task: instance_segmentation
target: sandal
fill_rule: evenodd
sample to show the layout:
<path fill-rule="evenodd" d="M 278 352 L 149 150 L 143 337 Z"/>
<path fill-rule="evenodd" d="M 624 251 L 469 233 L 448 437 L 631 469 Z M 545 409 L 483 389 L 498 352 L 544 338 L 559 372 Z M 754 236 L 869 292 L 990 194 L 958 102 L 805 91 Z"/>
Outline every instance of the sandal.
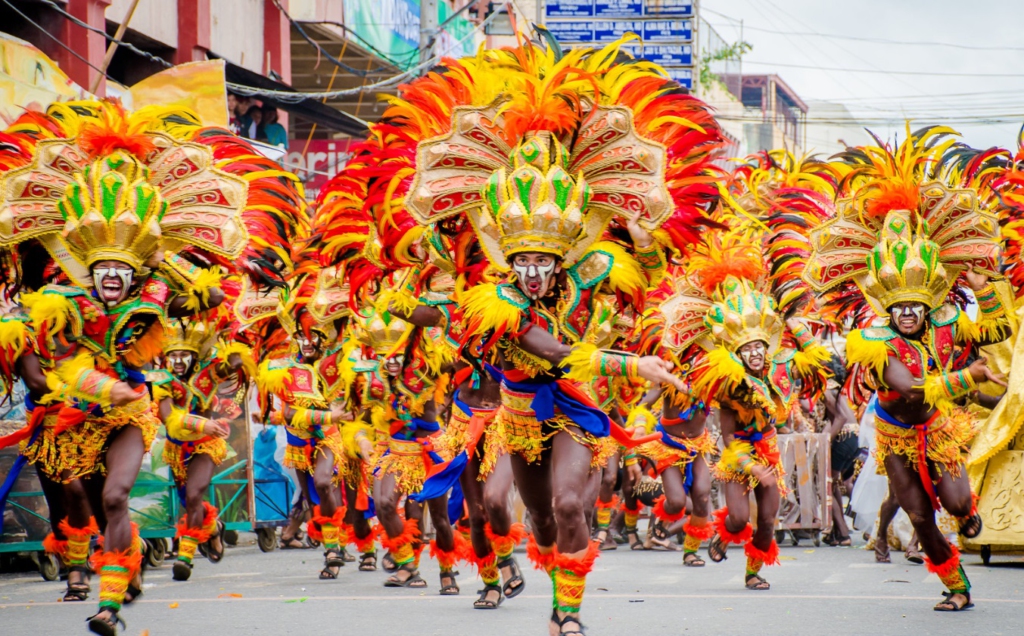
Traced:
<path fill-rule="evenodd" d="M 502 588 L 497 585 L 486 584 L 484 589 L 478 591 L 479 597 L 474 603 L 473 607 L 476 609 L 497 609 L 500 605 L 503 599 Z M 497 593 L 497 601 L 489 600 L 488 595 L 492 593 Z"/>
<path fill-rule="evenodd" d="M 135 579 L 129 582 L 124 596 L 123 605 L 129 605 L 142 596 L 143 592 L 142 587 L 143 583 L 142 576 L 142 569 L 138 573 L 138 584 L 136 584 Z"/>
<path fill-rule="evenodd" d="M 727 544 L 722 541 L 721 537 L 716 533 L 709 543 L 707 548 L 709 557 L 713 562 L 719 563 L 727 559 Z"/>
<path fill-rule="evenodd" d="M 746 577 L 745 587 L 749 590 L 757 590 L 762 591 L 770 589 L 770 584 L 762 577 L 758 574 L 753 574 Z"/>
<path fill-rule="evenodd" d="M 377 570 L 377 559 L 376 552 L 371 553 L 365 553 L 361 554 L 358 570 L 362 572 L 372 572 Z"/>
<path fill-rule="evenodd" d="M 905 555 L 905 559 L 909 562 L 918 565 L 924 564 L 924 559 L 920 552 L 916 550 L 911 549 L 906 551 Z"/>
<path fill-rule="evenodd" d="M 355 562 L 356 559 L 354 555 L 349 554 L 345 548 L 342 548 L 340 552 L 342 560 L 347 563 Z"/>
<path fill-rule="evenodd" d="M 959 534 L 966 538 L 971 539 L 976 538 L 981 532 L 983 528 L 983 523 L 979 513 L 974 513 L 974 514 L 963 519 L 959 526 Z"/>
<path fill-rule="evenodd" d="M 391 551 L 386 552 L 381 561 L 382 568 L 387 572 L 392 573 L 396 572 L 399 568 L 390 552 Z"/>
<path fill-rule="evenodd" d="M 560 619 L 557 614 L 557 610 L 553 610 L 551 618 L 551 622 L 557 625 L 559 636 L 585 636 L 585 627 L 580 620 L 577 615 L 567 614 Z M 579 629 L 568 631 L 562 631 L 565 626 L 570 623 L 575 623 Z"/>
<path fill-rule="evenodd" d="M 70 566 L 66 592 L 63 598 L 63 602 L 75 602 L 87 600 L 91 589 L 89 583 L 89 576 L 90 570 L 87 566 L 75 565 L 77 566 Z M 71 582 L 70 573 L 81 573 L 84 577 L 78 582 Z"/>
<path fill-rule="evenodd" d="M 410 563 L 397 568 L 396 574 L 385 581 L 384 586 L 394 588 L 424 588 L 427 586 L 426 582 L 420 575 L 418 570 Z M 404 580 L 398 579 L 398 572 L 407 572 L 410 576 Z"/>
<path fill-rule="evenodd" d="M 176 581 L 185 581 L 189 580 L 193 568 L 193 564 L 185 562 L 186 561 L 176 560 L 172 567 L 172 579 Z"/>
<path fill-rule="evenodd" d="M 953 612 L 966 610 L 974 607 L 974 604 L 971 602 L 969 593 L 965 593 L 943 592 L 945 599 L 937 604 L 933 609 L 942 612 Z M 959 596 L 966 597 L 966 601 L 961 606 L 951 599 L 955 596 Z"/>
<path fill-rule="evenodd" d="M 101 636 L 117 636 L 117 628 L 118 624 L 125 628 L 127 627 L 124 621 L 118 613 L 108 609 L 105 609 L 100 612 L 86 619 L 90 631 Z M 107 618 L 102 618 L 98 615 L 104 611 L 111 613 Z"/>
<path fill-rule="evenodd" d="M 302 539 L 302 533 L 298 532 L 293 537 L 286 537 L 282 536 L 280 540 L 279 549 L 284 550 L 308 549 L 308 547 Z"/>
<path fill-rule="evenodd" d="M 631 550 L 637 551 L 638 550 L 645 550 L 644 543 L 639 538 L 638 530 L 633 529 L 625 533 L 628 542 Z"/>
<path fill-rule="evenodd" d="M 704 567 L 706 563 L 696 552 L 692 552 L 690 553 L 685 553 L 683 557 L 683 562 L 684 566 L 691 567 Z"/>
<path fill-rule="evenodd" d="M 511 599 L 520 594 L 525 588 L 525 582 L 521 571 L 515 558 L 511 556 L 497 563 L 499 571 L 509 567 L 510 575 L 507 581 L 506 580 L 501 590 L 505 598 Z"/>
<path fill-rule="evenodd" d="M 456 580 L 456 574 L 451 571 L 440 571 L 440 582 L 441 586 L 440 595 L 459 595 L 460 589 Z M 448 584 L 444 584 L 446 580 L 452 581 Z"/>
<path fill-rule="evenodd" d="M 225 545 L 223 540 L 223 536 L 225 527 L 224 522 L 219 519 L 217 521 L 217 530 L 205 544 L 206 548 L 205 555 L 211 563 L 219 563 L 223 558 L 225 550 Z M 213 547 L 213 539 L 220 538 L 220 549 L 215 551 Z"/>
<path fill-rule="evenodd" d="M 338 576 L 340 568 L 344 566 L 344 561 L 341 557 L 338 551 L 331 550 L 324 553 L 324 561 L 325 565 L 319 574 L 320 580 L 336 580 Z"/>

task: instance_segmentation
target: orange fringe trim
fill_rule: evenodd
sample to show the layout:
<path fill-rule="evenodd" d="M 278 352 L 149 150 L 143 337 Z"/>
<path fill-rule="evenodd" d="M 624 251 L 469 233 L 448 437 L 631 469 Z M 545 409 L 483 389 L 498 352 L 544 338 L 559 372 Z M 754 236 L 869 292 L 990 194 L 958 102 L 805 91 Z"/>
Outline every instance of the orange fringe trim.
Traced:
<path fill-rule="evenodd" d="M 460 561 L 472 562 L 472 556 L 473 552 L 471 546 L 459 532 L 453 532 L 454 547 L 451 551 L 442 550 L 437 544 L 436 539 L 430 541 L 429 548 L 429 556 L 438 562 L 441 567 L 442 571 L 449 571 Z"/>
<path fill-rule="evenodd" d="M 66 517 L 59 522 L 58 527 L 61 532 L 69 538 L 80 537 L 85 538 L 95 536 L 100 534 L 100 530 L 94 517 L 90 517 L 88 524 L 84 527 L 78 528 L 71 526 Z"/>
<path fill-rule="evenodd" d="M 313 506 L 312 518 L 312 522 L 318 525 L 329 524 L 333 525 L 339 528 L 344 524 L 344 519 L 346 512 L 345 506 L 339 506 L 333 516 L 325 516 L 322 514 L 320 505 Z"/>
<path fill-rule="evenodd" d="M 92 556 L 91 563 L 93 570 L 98 572 L 103 566 L 114 566 L 126 568 L 130 572 L 130 577 L 134 577 L 138 572 L 141 567 L 142 559 L 142 553 L 129 547 L 127 551 L 97 552 Z"/>
<path fill-rule="evenodd" d="M 592 571 L 595 562 L 600 552 L 598 542 L 589 542 L 586 550 L 582 556 L 571 556 L 561 553 L 556 546 L 553 552 L 554 555 L 553 566 L 558 569 L 564 571 L 569 572 L 578 577 L 584 577 Z"/>
<path fill-rule="evenodd" d="M 713 512 L 714 519 L 713 524 L 715 531 L 724 543 L 731 544 L 739 544 L 749 542 L 752 536 L 753 529 L 749 521 L 741 531 L 734 533 L 728 530 L 725 522 L 728 515 L 728 508 L 724 507 Z"/>
<path fill-rule="evenodd" d="M 653 508 L 652 512 L 659 520 L 670 523 L 680 520 L 686 515 L 685 504 L 683 507 L 677 514 L 671 514 L 666 511 L 664 506 L 665 502 L 665 496 L 663 495 L 657 499 Z"/>
<path fill-rule="evenodd" d="M 200 544 L 209 540 L 211 533 L 202 527 L 189 527 L 184 517 L 177 523 L 177 536 L 181 537 L 185 536 L 190 537 Z"/>
<path fill-rule="evenodd" d="M 404 528 L 402 534 L 393 538 L 386 533 L 381 525 L 380 538 L 380 544 L 387 550 L 393 552 L 405 545 L 415 542 L 420 538 L 421 532 L 415 519 L 409 519 L 404 522 Z"/>
<path fill-rule="evenodd" d="M 641 506 L 639 500 L 635 501 L 635 508 L 630 509 L 624 499 L 621 508 L 622 511 L 637 514 L 639 514 L 641 510 Z"/>
<path fill-rule="evenodd" d="M 45 551 L 50 554 L 58 556 L 63 563 L 67 564 L 68 540 L 58 540 L 52 532 L 45 536 L 42 543 Z"/>
<path fill-rule="evenodd" d="M 754 560 L 761 561 L 764 566 L 779 565 L 779 548 L 774 538 L 766 551 L 760 550 L 749 541 L 745 544 L 744 552 L 747 557 Z"/>
<path fill-rule="evenodd" d="M 960 552 L 957 546 L 951 544 L 950 547 L 952 554 L 948 560 L 938 565 L 934 564 L 931 559 L 926 556 L 924 560 L 928 571 L 934 573 L 940 578 L 947 577 L 956 572 L 960 565 Z"/>
<path fill-rule="evenodd" d="M 518 546 L 527 535 L 525 525 L 521 523 L 514 523 L 512 524 L 508 535 L 499 535 L 494 533 L 491 525 L 489 522 L 485 524 L 485 533 L 489 542 L 491 542 L 511 539 L 513 543 L 513 547 Z"/>
<path fill-rule="evenodd" d="M 360 538 L 355 534 L 354 526 L 350 535 L 352 537 L 352 541 L 355 545 L 357 550 L 362 554 L 368 553 L 374 551 L 378 532 L 381 526 L 377 526 L 371 527 L 370 531 L 366 537 Z"/>
<path fill-rule="evenodd" d="M 617 495 L 613 495 L 611 502 L 602 502 L 599 498 L 594 506 L 598 509 L 612 509 L 619 505 L 619 499 Z"/>
<path fill-rule="evenodd" d="M 489 567 L 496 567 L 497 557 L 493 551 L 482 557 L 477 556 L 472 550 L 467 554 L 467 558 L 466 560 L 476 568 L 478 573 Z"/>
<path fill-rule="evenodd" d="M 536 541 L 535 536 L 531 533 L 528 538 L 526 551 L 528 560 L 534 565 L 535 569 L 542 570 L 549 573 L 555 565 L 555 560 L 557 556 L 557 551 L 553 545 L 551 551 L 545 553 L 541 551 L 539 546 Z"/>
<path fill-rule="evenodd" d="M 692 523 L 688 522 L 682 527 L 686 535 L 703 540 L 708 540 L 712 538 L 716 531 L 714 525 L 707 523 L 700 526 L 692 525 Z"/>

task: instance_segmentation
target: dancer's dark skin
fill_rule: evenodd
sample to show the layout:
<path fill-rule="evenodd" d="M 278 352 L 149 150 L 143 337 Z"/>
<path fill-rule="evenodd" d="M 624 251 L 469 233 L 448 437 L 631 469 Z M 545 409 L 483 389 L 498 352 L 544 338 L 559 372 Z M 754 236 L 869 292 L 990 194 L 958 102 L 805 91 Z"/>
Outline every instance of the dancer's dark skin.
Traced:
<path fill-rule="evenodd" d="M 388 473 L 374 480 L 373 489 L 377 518 L 390 537 L 397 537 L 404 532 L 404 524 L 397 511 L 397 506 L 401 497 L 397 489 L 394 474 Z M 448 497 L 445 495 L 426 502 L 435 528 L 435 539 L 438 549 L 448 552 L 454 550 L 455 545 L 454 532 L 448 517 L 447 506 Z M 389 383 L 391 394 L 395 394 L 399 391 L 394 384 L 399 376 L 404 370 L 404 362 L 395 356 L 381 362 L 382 379 Z M 408 499 L 405 508 L 407 519 L 416 519 L 422 529 L 423 510 L 422 505 Z M 423 408 L 423 412 L 417 417 L 427 422 L 436 422 L 438 418 L 438 405 L 433 401 L 427 401 Z M 401 568 L 390 579 L 396 582 L 403 582 L 417 575 L 416 572 Z M 449 573 L 446 577 L 443 572 L 441 583 L 443 588 L 456 585 L 455 577 Z M 422 439 L 432 436 L 429 432 L 417 429 L 413 435 L 414 439 Z M 418 583 L 414 583 L 409 587 L 425 587 L 425 583 Z"/>
<path fill-rule="evenodd" d="M 578 442 L 566 431 L 560 431 L 552 437 L 550 446 L 541 456 L 540 461 L 532 464 L 516 454 L 511 459 L 517 487 L 530 514 L 536 541 L 543 548 L 553 547 L 557 543 L 560 552 L 569 556 L 582 556 L 589 542 L 589 534 L 585 513 L 584 493 L 589 475 L 592 450 Z M 517 284 L 522 292 L 539 304 L 552 309 L 558 298 L 557 290 L 565 284 L 566 274 L 551 254 L 531 252 L 514 254 L 512 265 L 517 271 Z M 541 326 L 533 325 L 515 340 L 521 349 L 550 363 L 556 368 L 570 353 L 571 347 L 561 342 Z M 669 383 L 684 391 L 683 383 L 670 373 L 671 365 L 655 356 L 646 356 L 639 359 L 638 374 L 656 384 Z M 579 620 L 569 620 L 562 625 L 561 631 L 580 631 Z M 503 357 L 499 349 L 498 354 L 504 371 L 515 369 L 514 365 Z M 557 611 L 558 619 L 565 619 L 567 614 Z"/>
<path fill-rule="evenodd" d="M 915 466 L 910 466 L 904 457 L 889 454 L 884 461 L 885 469 L 900 507 L 906 511 L 914 527 L 923 549 L 933 563 L 945 563 L 953 555 L 950 546 L 934 522 L 934 513 L 930 500 Z M 897 359 L 890 357 L 883 372 L 883 381 L 890 391 L 888 396 L 896 399 L 879 400 L 879 407 L 904 424 L 918 424 L 926 422 L 936 410 L 925 402 L 922 380 L 915 377 L 905 365 Z M 933 480 L 938 479 L 935 490 L 941 504 L 952 516 L 963 517 L 970 515 L 972 504 L 971 490 L 966 471 L 961 470 L 959 477 L 954 478 L 945 470 L 941 471 L 928 459 L 928 468 Z M 927 307 L 921 303 L 898 303 L 890 307 L 890 327 L 908 340 L 920 340 L 926 331 Z M 967 368 L 975 382 L 990 381 L 1005 387 L 1005 379 L 991 370 L 983 357 L 979 358 Z M 980 291 L 988 284 L 988 276 L 971 270 L 963 275 L 974 292 Z M 969 597 L 958 593 L 937 605 L 953 609 L 967 605 Z M 982 346 L 996 342 L 982 339 L 974 344 Z"/>
<path fill-rule="evenodd" d="M 489 521 L 493 532 L 499 535 L 506 535 L 511 531 L 512 519 L 509 510 L 508 499 L 513 477 L 509 458 L 504 454 L 497 460 L 491 473 L 483 483 L 478 479 L 483 447 L 482 443 L 470 460 L 460 479 L 469 514 L 471 543 L 478 558 L 486 557 L 492 550 L 485 528 Z M 471 408 L 485 410 L 497 409 L 501 404 L 500 385 L 483 369 L 477 369 L 478 386 L 474 388 L 471 376 L 458 385 L 459 399 Z M 394 305 L 389 310 L 394 314 L 412 324 L 421 327 L 442 326 L 444 319 L 442 312 L 436 308 L 421 304 L 408 314 Z M 514 575 L 511 566 L 501 568 L 502 579 L 507 582 Z M 487 601 L 498 603 L 500 595 L 499 591 L 489 591 L 485 597 Z M 456 373 L 469 366 L 464 360 L 456 363 Z M 519 580 L 512 585 L 513 590 L 523 584 Z"/>
<path fill-rule="evenodd" d="M 320 501 L 321 514 L 329 517 L 335 514 L 340 503 L 340 490 L 334 479 L 335 457 L 332 451 L 323 446 L 315 455 L 312 477 L 314 486 Z M 308 337 L 301 335 L 296 337 L 299 349 L 299 355 L 303 364 L 314 365 L 323 356 L 323 351 L 320 334 L 313 331 Z M 329 408 L 332 421 L 339 421 L 349 416 L 343 405 L 333 404 Z M 291 421 L 296 412 L 290 405 L 285 404 L 282 409 L 282 414 L 285 421 Z M 339 556 L 338 551 L 330 550 L 325 556 L 330 559 Z M 336 575 L 340 568 L 331 566 L 330 570 Z"/>
<path fill-rule="evenodd" d="M 765 551 L 769 549 L 774 538 L 774 529 L 780 503 L 780 491 L 774 472 L 768 467 L 755 463 L 751 473 L 759 483 L 753 490 L 757 506 L 757 527 L 752 536 L 752 544 L 760 550 Z M 750 518 L 748 490 L 746 483 L 734 482 L 722 483 L 728 509 L 725 525 L 730 532 L 740 532 L 745 528 Z M 743 363 L 746 373 L 758 378 L 763 377 L 766 367 L 767 342 L 756 341 L 743 345 L 737 352 Z M 735 410 L 724 405 L 720 409 L 720 429 L 726 448 L 734 441 L 736 432 L 742 429 Z M 750 584 L 759 589 L 768 589 L 768 584 L 765 580 Z"/>

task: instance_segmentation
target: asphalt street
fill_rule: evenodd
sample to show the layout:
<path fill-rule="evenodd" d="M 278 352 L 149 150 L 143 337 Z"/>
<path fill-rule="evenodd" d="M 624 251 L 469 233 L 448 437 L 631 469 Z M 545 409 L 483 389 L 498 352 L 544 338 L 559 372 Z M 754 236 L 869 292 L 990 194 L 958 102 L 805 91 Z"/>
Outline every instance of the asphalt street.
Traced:
<path fill-rule="evenodd" d="M 682 568 L 680 552 L 631 552 L 624 548 L 603 553 L 588 581 L 583 616 L 591 636 L 636 634 L 669 635 L 689 634 L 870 635 L 907 634 L 991 635 L 1024 633 L 1024 563 L 1020 558 L 994 556 L 990 567 L 983 566 L 978 556 L 966 556 L 966 570 L 974 585 L 975 609 L 955 615 L 932 611 L 943 589 L 936 577 L 893 552 L 893 564 L 875 565 L 872 553 L 859 548 L 814 548 L 809 542 L 797 547 L 782 547 L 782 565 L 763 571 L 773 588 L 766 592 L 746 591 L 742 585 L 744 560 L 741 549 L 732 548 L 729 560 L 700 569 Z M 424 558 L 423 575 L 431 586 L 425 590 L 383 589 L 384 572 L 361 573 L 350 562 L 335 581 L 318 581 L 321 557 L 315 550 L 262 553 L 254 546 L 255 535 L 243 534 L 238 547 L 230 548 L 221 565 L 199 560 L 190 582 L 172 582 L 169 563 L 147 573 L 143 597 L 123 611 L 128 635 L 211 635 L 288 634 L 440 635 L 451 636 L 487 634 L 540 636 L 547 633 L 546 619 L 550 611 L 550 582 L 541 572 L 526 570 L 527 591 L 493 611 L 473 610 L 472 603 L 481 584 L 469 567 L 462 567 L 461 597 L 440 597 L 437 565 Z M 85 603 L 59 603 L 64 583 L 46 582 L 33 572 L 0 575 L 0 634 L 11 636 L 86 634 L 84 619 L 94 613 L 99 581 L 93 580 L 93 596 Z"/>

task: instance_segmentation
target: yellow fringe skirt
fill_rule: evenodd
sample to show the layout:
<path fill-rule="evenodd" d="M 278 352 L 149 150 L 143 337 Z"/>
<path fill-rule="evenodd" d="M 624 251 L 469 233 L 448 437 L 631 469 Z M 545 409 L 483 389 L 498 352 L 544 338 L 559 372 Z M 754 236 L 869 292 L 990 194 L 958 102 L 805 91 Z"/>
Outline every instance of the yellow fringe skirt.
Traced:
<path fill-rule="evenodd" d="M 703 455 L 703 462 L 716 450 L 715 442 L 710 432 L 705 429 L 700 436 L 692 438 L 670 436 L 671 440 L 685 447 L 685 450 L 676 449 L 658 440 L 647 442 L 635 448 L 635 454 L 649 458 L 655 465 L 656 472 L 659 474 L 669 467 L 676 467 L 683 471 L 691 463 Z"/>
<path fill-rule="evenodd" d="M 974 417 L 966 409 L 956 408 L 946 415 L 942 415 L 938 411 L 928 423 L 924 441 L 926 457 L 940 470 L 944 470 L 954 477 L 958 477 L 961 473 L 965 457 L 968 451 L 967 445 L 976 433 Z M 906 428 L 890 423 L 876 414 L 876 446 L 875 455 L 877 462 L 876 473 L 885 475 L 884 459 L 890 455 L 898 455 L 904 457 L 908 466 L 916 470 L 920 459 L 921 438 L 920 427 Z"/>
<path fill-rule="evenodd" d="M 779 456 L 777 438 L 776 434 L 771 434 L 755 445 L 741 440 L 736 440 L 723 452 L 720 460 L 713 468 L 713 477 L 722 482 L 729 482 L 745 484 L 748 491 L 752 490 L 759 484 L 759 480 L 739 467 L 737 459 L 737 450 L 747 455 L 757 464 L 770 468 L 774 474 L 781 494 L 785 495 L 789 492 L 785 482 L 785 474 Z"/>
<path fill-rule="evenodd" d="M 483 416 L 487 418 L 481 440 L 477 444 L 476 452 L 480 460 L 478 479 L 482 481 L 491 474 L 499 457 L 505 453 L 506 442 L 503 429 L 496 422 L 497 409 L 490 410 L 474 409 L 474 414 Z M 448 424 L 444 432 L 434 443 L 434 449 L 446 461 L 450 461 L 467 447 L 471 441 L 469 428 L 471 419 L 460 407 L 453 406 Z"/>
<path fill-rule="evenodd" d="M 41 471 L 50 479 L 56 481 L 61 472 L 67 468 L 64 464 L 56 431 L 57 417 L 62 405 L 58 404 L 47 408 L 37 438 L 30 444 L 28 439 L 19 442 L 19 453 L 27 458 L 28 464 L 35 464 L 37 470 Z M 32 419 L 32 411 L 27 415 Z"/>
<path fill-rule="evenodd" d="M 212 459 L 215 465 L 220 465 L 227 455 L 227 445 L 225 440 L 220 438 L 206 437 L 193 442 L 174 440 L 168 436 L 163 449 L 163 460 L 170 468 L 176 484 L 180 486 L 186 483 L 187 479 L 188 463 L 194 455 L 207 455 Z"/>
<path fill-rule="evenodd" d="M 315 468 L 317 457 L 329 451 L 333 453 L 334 463 L 334 484 L 340 483 L 344 472 L 343 467 L 346 457 L 344 444 L 341 434 L 337 428 L 332 427 L 324 431 L 323 439 L 298 437 L 289 426 L 283 465 L 301 472 L 312 474 Z"/>
<path fill-rule="evenodd" d="M 564 430 L 578 443 L 586 447 L 597 456 L 600 442 L 598 438 L 581 430 L 570 419 L 555 408 L 555 418 L 542 422 L 538 420 L 532 406 L 535 393 L 514 391 L 503 384 L 501 388 L 502 405 L 497 411 L 495 420 L 505 440 L 506 451 L 510 454 L 518 454 L 529 463 L 536 463 L 549 446 L 548 441 L 558 433 Z"/>
<path fill-rule="evenodd" d="M 102 417 L 87 417 L 82 423 L 72 426 L 57 436 L 58 448 L 64 468 L 60 480 L 65 483 L 95 474 L 106 474 L 107 470 L 104 461 L 104 456 L 112 436 L 118 431 L 127 426 L 134 426 L 142 431 L 144 448 L 148 452 L 161 424 L 156 411 L 157 405 L 151 401 L 148 394 L 122 407 L 115 407 Z"/>
<path fill-rule="evenodd" d="M 424 446 L 421 440 L 405 440 L 389 438 L 388 449 L 377 461 L 374 471 L 375 478 L 380 479 L 389 474 L 394 475 L 396 491 L 400 496 L 414 494 L 421 491 L 427 475 L 427 468 L 424 456 Z"/>
<path fill-rule="evenodd" d="M 609 461 L 620 451 L 621 447 L 617 440 L 610 436 L 601 439 L 597 439 L 597 445 L 591 460 L 591 467 L 594 469 L 602 469 L 608 466 Z"/>

